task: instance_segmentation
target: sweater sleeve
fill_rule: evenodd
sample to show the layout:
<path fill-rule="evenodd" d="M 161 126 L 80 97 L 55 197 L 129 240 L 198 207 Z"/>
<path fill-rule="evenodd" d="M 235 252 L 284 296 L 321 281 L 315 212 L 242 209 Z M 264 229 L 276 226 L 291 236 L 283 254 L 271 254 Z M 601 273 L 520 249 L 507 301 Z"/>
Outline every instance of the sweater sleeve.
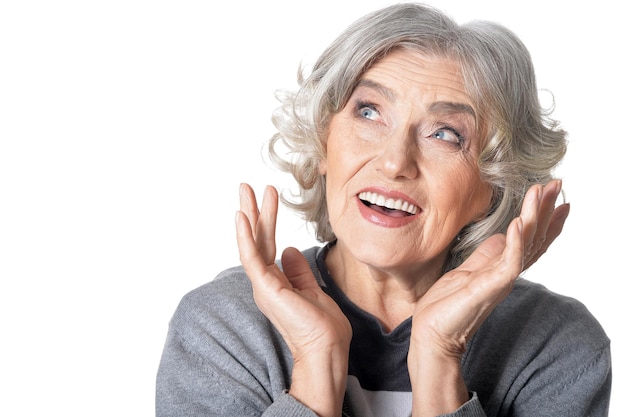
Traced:
<path fill-rule="evenodd" d="M 287 393 L 291 368 L 291 357 L 281 337 L 258 310 L 254 304 L 248 281 L 238 268 L 183 297 L 171 321 L 157 374 L 156 387 L 156 417 L 210 416 L 256 416 L 277 417 L 281 416 L 314 417 L 314 413 Z"/>
<path fill-rule="evenodd" d="M 455 412 L 446 414 L 439 417 L 485 417 L 487 416 L 480 403 L 477 393 L 471 392 L 470 400 L 463 405 L 457 410 Z"/>

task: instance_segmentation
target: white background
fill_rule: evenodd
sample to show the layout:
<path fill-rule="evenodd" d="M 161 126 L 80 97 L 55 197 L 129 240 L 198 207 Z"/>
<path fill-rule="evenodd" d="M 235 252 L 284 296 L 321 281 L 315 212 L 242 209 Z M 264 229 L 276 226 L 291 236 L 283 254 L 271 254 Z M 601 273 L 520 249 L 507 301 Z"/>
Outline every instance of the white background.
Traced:
<path fill-rule="evenodd" d="M 233 231 L 239 182 L 248 181 L 260 191 L 266 183 L 287 187 L 291 182 L 261 161 L 261 146 L 273 132 L 269 117 L 275 106 L 274 89 L 294 87 L 298 63 L 309 64 L 341 30 L 359 16 L 389 2 L 369 0 L 228 2 L 192 1 L 23 1 L 4 1 L 0 6 L 0 361 L 0 414 L 10 416 L 58 415 L 73 416 L 149 416 L 154 414 L 154 381 L 169 319 L 184 293 L 212 279 L 216 273 L 239 262 Z M 604 326 L 612 341 L 615 374 L 611 416 L 626 415 L 623 317 L 625 310 L 620 284 L 625 277 L 623 266 L 625 230 L 622 209 L 624 154 L 624 33 L 621 16 L 613 2 L 600 0 L 581 6 L 542 0 L 518 2 L 432 0 L 461 22 L 476 18 L 500 21 L 518 33 L 534 55 L 539 87 L 550 89 L 556 97 L 556 116 L 570 132 L 570 150 L 559 172 L 572 208 L 564 232 L 543 259 L 525 276 L 584 302 Z M 316 242 L 287 208 L 281 211 L 277 245 L 305 248 Z"/>

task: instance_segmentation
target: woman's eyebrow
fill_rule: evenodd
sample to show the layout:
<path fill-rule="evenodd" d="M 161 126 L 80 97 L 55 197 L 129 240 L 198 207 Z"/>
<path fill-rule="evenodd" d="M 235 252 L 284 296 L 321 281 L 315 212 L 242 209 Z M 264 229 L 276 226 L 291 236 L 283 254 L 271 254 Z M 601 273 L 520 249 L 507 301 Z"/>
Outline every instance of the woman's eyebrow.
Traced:
<path fill-rule="evenodd" d="M 476 114 L 474 110 L 470 105 L 463 103 L 452 102 L 444 101 L 439 101 L 431 104 L 428 109 L 430 113 L 441 113 L 449 115 L 452 114 L 466 114 L 470 116 L 476 121 Z"/>
<path fill-rule="evenodd" d="M 396 101 L 396 95 L 394 91 L 375 81 L 368 79 L 363 78 L 359 81 L 355 87 L 355 89 L 359 87 L 363 87 L 370 88 L 376 90 L 385 97 L 388 101 Z"/>
<path fill-rule="evenodd" d="M 470 105 L 463 103 L 442 101 L 433 103 L 429 107 L 429 111 L 433 113 L 466 113 L 472 117 L 476 117 L 475 111 Z M 362 87 L 370 88 L 376 90 L 386 97 L 390 101 L 396 101 L 396 95 L 393 90 L 371 79 L 363 78 L 357 84 L 355 88 Z"/>
<path fill-rule="evenodd" d="M 469 104 L 463 103 L 444 101 L 439 101 L 431 104 L 428 109 L 430 113 L 451 115 L 458 114 L 465 114 L 471 116 L 472 120 L 476 120 L 476 114 L 473 108 Z M 392 102 L 396 100 L 396 95 L 393 90 L 371 79 L 363 78 L 357 84 L 355 88 L 362 87 L 373 89 L 377 91 L 381 94 L 388 100 Z"/>

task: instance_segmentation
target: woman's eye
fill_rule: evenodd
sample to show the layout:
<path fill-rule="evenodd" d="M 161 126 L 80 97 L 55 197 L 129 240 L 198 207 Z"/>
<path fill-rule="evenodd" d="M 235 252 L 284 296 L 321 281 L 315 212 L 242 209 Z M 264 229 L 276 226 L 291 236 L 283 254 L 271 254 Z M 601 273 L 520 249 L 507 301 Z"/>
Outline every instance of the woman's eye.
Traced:
<path fill-rule="evenodd" d="M 367 119 L 374 120 L 378 120 L 380 117 L 380 115 L 376 109 L 371 106 L 369 106 L 365 105 L 365 106 L 360 107 L 359 112 L 360 116 Z"/>
<path fill-rule="evenodd" d="M 463 142 L 463 137 L 455 130 L 451 128 L 442 129 L 438 130 L 430 136 L 436 139 L 443 140 L 449 142 L 460 144 Z"/>

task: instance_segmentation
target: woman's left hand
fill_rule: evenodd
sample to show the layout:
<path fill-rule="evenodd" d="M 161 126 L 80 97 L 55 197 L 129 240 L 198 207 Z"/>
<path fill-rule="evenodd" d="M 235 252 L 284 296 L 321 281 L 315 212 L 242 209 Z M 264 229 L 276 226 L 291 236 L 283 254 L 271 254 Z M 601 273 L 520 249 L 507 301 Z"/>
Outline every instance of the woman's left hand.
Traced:
<path fill-rule="evenodd" d="M 530 188 L 525 197 L 520 215 L 511 222 L 505 235 L 497 234 L 486 239 L 463 264 L 441 277 L 418 302 L 413 316 L 411 342 L 408 359 L 410 376 L 413 387 L 414 397 L 414 415 L 437 415 L 454 411 L 469 398 L 462 378 L 460 362 L 467 342 L 492 311 L 510 292 L 518 275 L 537 260 L 560 233 L 569 209 L 567 205 L 562 205 L 554 209 L 554 204 L 560 192 L 560 181 L 555 180 L 545 186 L 537 185 Z M 423 403 L 420 399 L 429 398 L 429 402 Z"/>

